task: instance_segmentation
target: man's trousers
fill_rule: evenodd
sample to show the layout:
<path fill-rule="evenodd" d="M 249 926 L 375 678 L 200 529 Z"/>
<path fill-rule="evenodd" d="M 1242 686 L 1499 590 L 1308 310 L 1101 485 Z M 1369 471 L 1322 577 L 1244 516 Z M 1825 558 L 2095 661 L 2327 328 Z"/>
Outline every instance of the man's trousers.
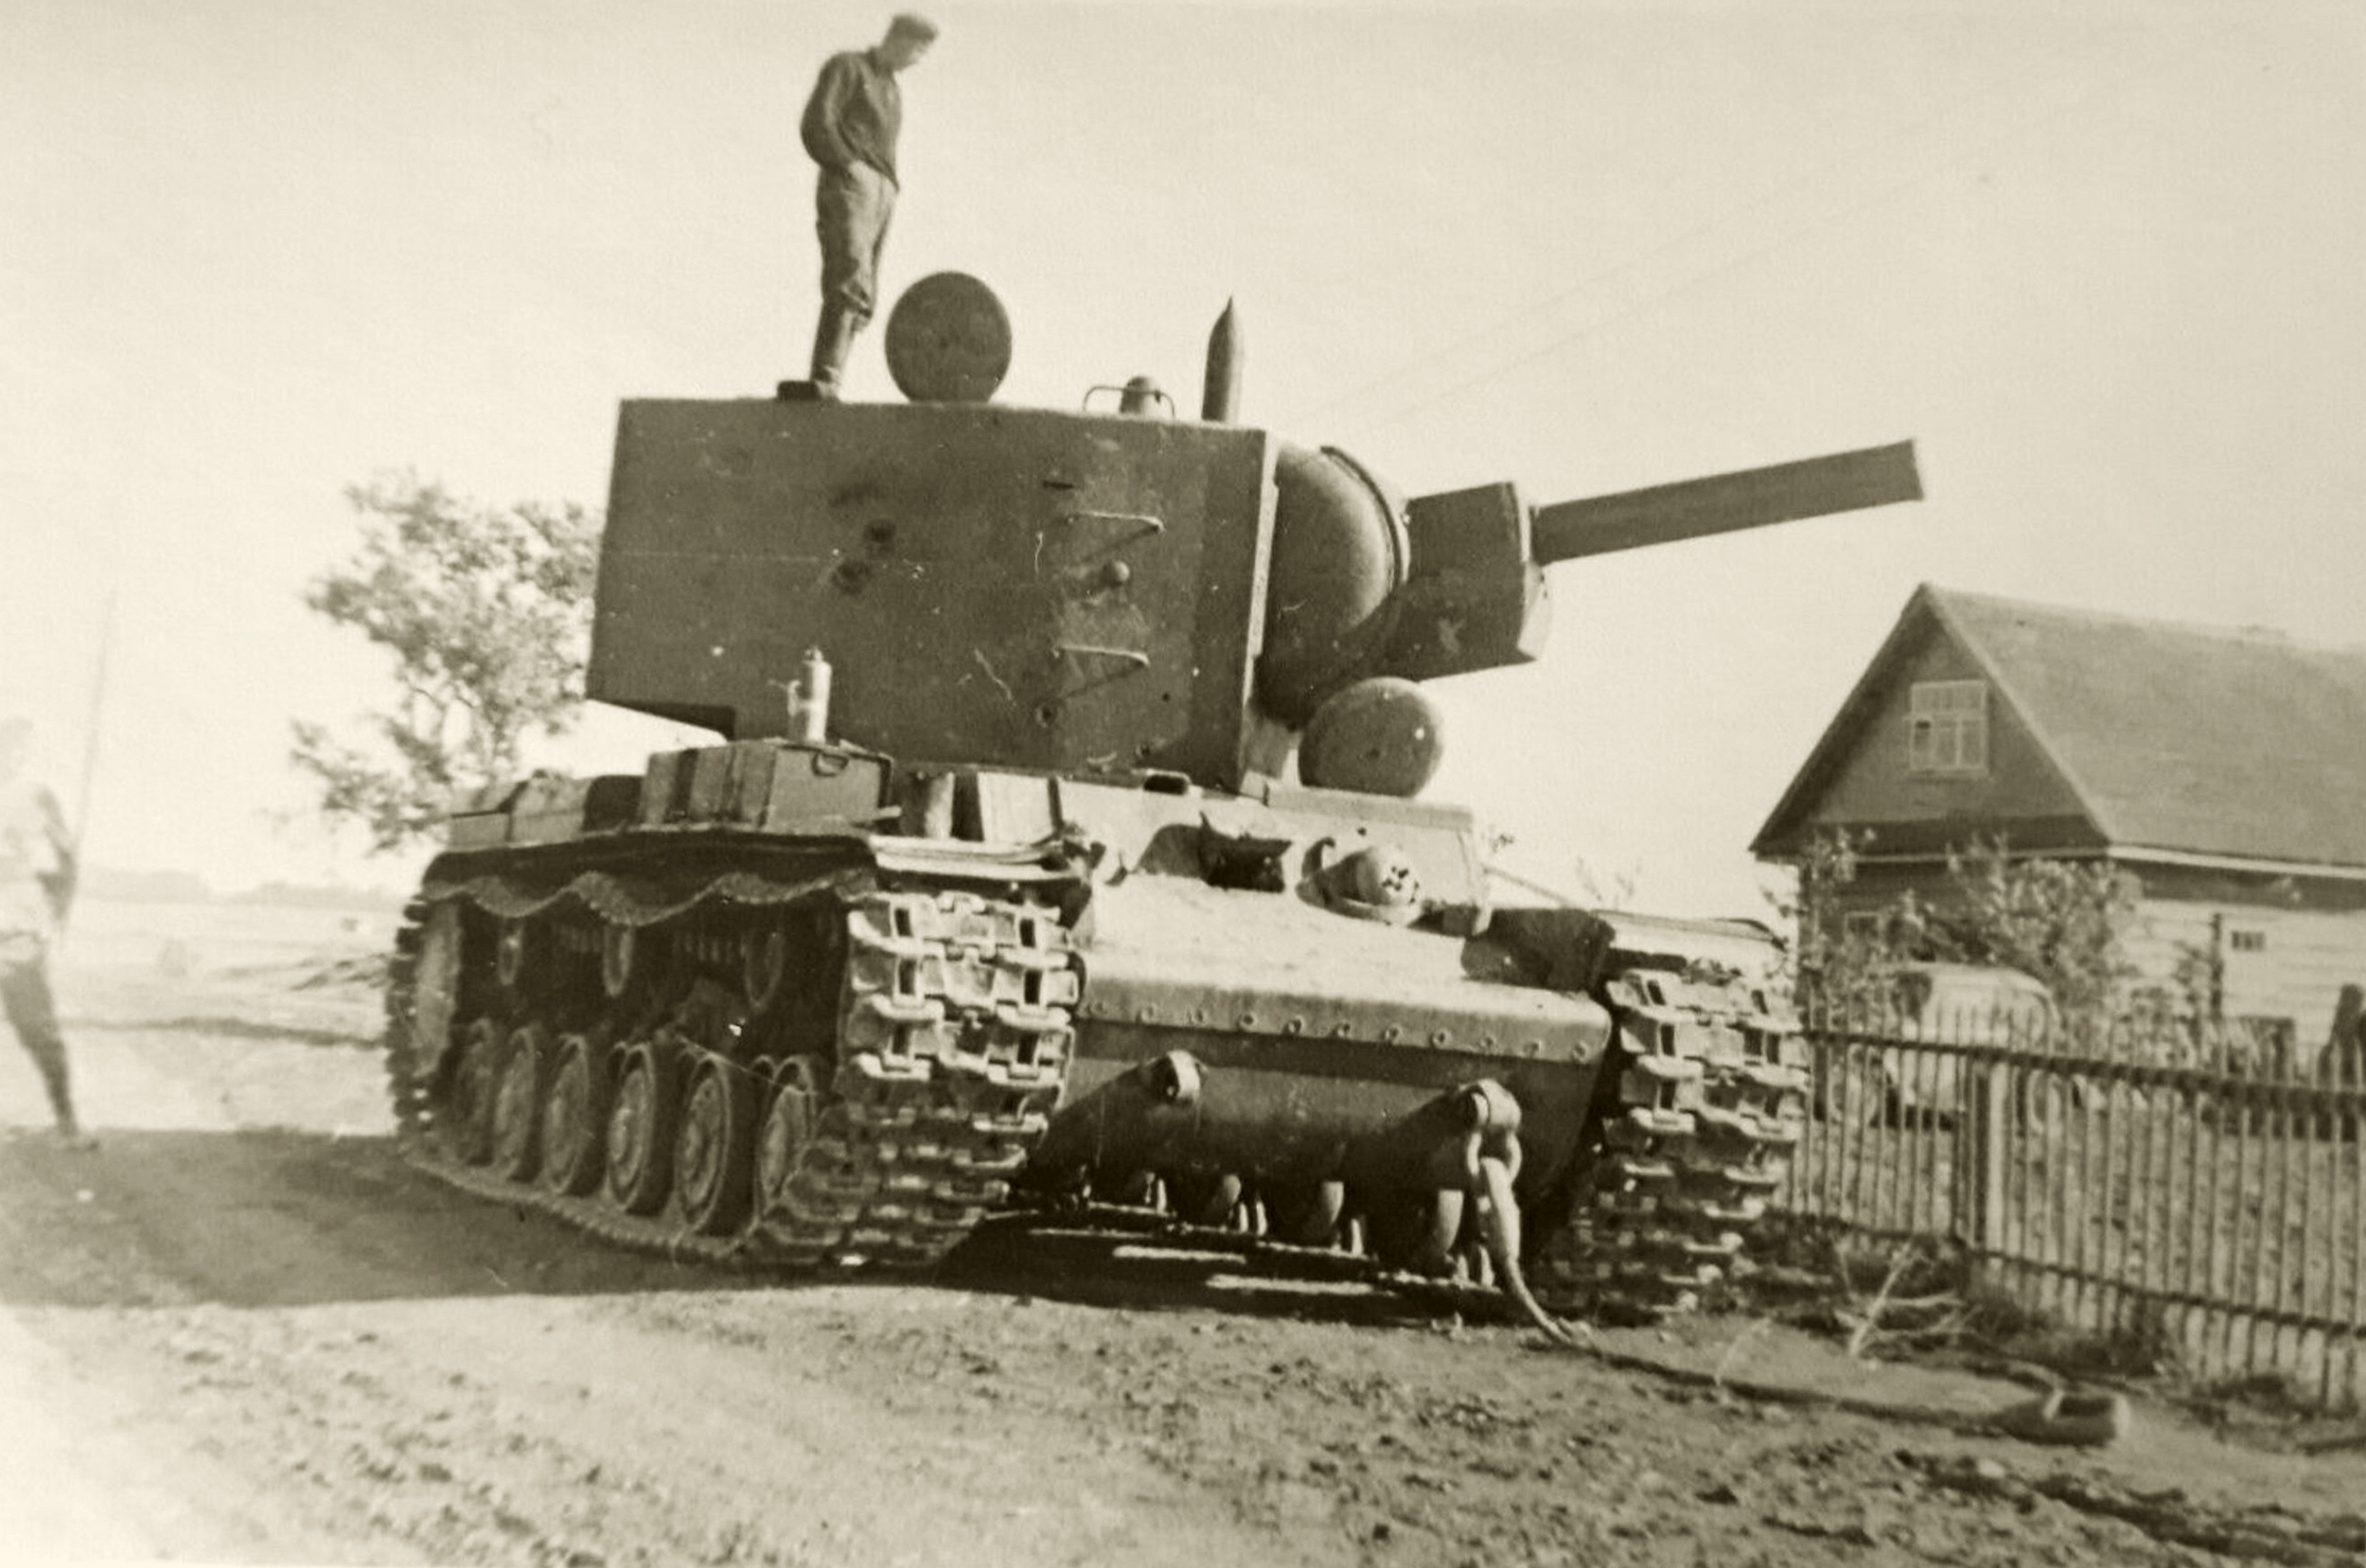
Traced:
<path fill-rule="evenodd" d="M 898 194 L 895 183 L 865 164 L 820 170 L 817 185 L 817 229 L 822 257 L 821 306 L 812 358 L 811 379 L 826 396 L 837 393 L 855 337 L 870 320 L 876 307 L 878 266 Z"/>
<path fill-rule="evenodd" d="M 45 965 L 45 953 L 40 944 L 20 939 L 0 939 L 0 1008 L 4 1008 L 7 1020 L 41 1072 L 57 1123 L 69 1131 L 75 1127 L 66 1048 L 57 1022 Z"/>

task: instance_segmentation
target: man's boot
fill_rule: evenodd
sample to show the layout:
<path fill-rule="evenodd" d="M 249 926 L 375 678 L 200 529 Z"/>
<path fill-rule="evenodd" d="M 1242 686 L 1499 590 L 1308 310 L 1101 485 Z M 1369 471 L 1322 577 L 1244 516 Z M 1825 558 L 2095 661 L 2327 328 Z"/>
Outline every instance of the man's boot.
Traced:
<path fill-rule="evenodd" d="M 65 1147 L 78 1150 L 95 1148 L 97 1141 L 81 1129 L 72 1102 L 69 1073 L 61 1041 L 44 1043 L 45 1048 L 36 1053 L 52 1108 L 57 1139 Z"/>
<path fill-rule="evenodd" d="M 819 320 L 812 353 L 810 380 L 783 380 L 777 386 L 777 396 L 784 401 L 839 401 L 844 368 L 854 340 L 862 324 L 862 318 L 841 307 L 825 302 Z"/>
<path fill-rule="evenodd" d="M 861 316 L 833 302 L 824 305 L 819 319 L 812 358 L 811 380 L 816 396 L 825 401 L 839 400 L 846 362 L 862 322 Z"/>

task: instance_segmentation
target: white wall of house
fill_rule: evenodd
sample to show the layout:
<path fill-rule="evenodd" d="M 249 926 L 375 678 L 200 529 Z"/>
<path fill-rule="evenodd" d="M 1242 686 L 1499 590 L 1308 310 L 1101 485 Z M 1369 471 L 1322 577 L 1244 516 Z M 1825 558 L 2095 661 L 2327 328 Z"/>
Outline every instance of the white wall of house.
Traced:
<path fill-rule="evenodd" d="M 2295 1066 L 2311 1070 L 2330 1032 L 2341 986 L 2351 983 L 2366 986 L 2366 895 L 2314 883 L 2308 907 L 2240 897 L 2231 879 L 2212 873 L 2133 866 L 2145 882 L 2136 919 L 2124 936 L 2124 954 L 2137 972 L 2128 988 L 2175 988 L 2181 952 L 2188 945 L 2207 955 L 2215 946 L 2223 961 L 2221 1008 L 2225 1018 L 2290 1019 Z M 1943 907 L 1953 891 L 1942 867 L 1867 866 L 1834 903 L 1841 913 L 1882 911 L 1909 888 L 1925 901 Z"/>
<path fill-rule="evenodd" d="M 2282 907 L 2219 900 L 2147 898 L 2126 943 L 2128 957 L 2141 972 L 2140 983 L 2171 984 L 2184 944 L 2208 953 L 2215 945 L 2223 961 L 2223 1013 L 2229 1018 L 2291 1018 L 2298 1062 L 2304 1068 L 2313 1065 L 2329 1034 L 2340 988 L 2345 983 L 2366 984 L 2366 910 L 2332 911 Z"/>

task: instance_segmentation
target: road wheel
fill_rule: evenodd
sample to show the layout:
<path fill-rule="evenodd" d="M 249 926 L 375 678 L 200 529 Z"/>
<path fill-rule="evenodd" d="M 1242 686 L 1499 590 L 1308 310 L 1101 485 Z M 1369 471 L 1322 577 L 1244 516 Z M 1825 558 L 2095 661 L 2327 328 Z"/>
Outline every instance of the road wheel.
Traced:
<path fill-rule="evenodd" d="M 1235 1222 L 1235 1211 L 1241 1207 L 1242 1182 L 1238 1174 L 1206 1174 L 1194 1172 L 1170 1172 L 1165 1179 L 1174 1214 L 1187 1224 L 1209 1228 L 1231 1228 Z"/>
<path fill-rule="evenodd" d="M 1266 1190 L 1265 1200 L 1272 1239 L 1287 1244 L 1313 1247 L 1329 1247 L 1337 1240 L 1345 1201 L 1345 1185 L 1337 1180 L 1312 1184 L 1277 1186 Z"/>
<path fill-rule="evenodd" d="M 1465 1194 L 1457 1189 L 1440 1189 L 1431 1192 L 1395 1197 L 1375 1209 L 1370 1219 L 1371 1247 L 1382 1265 L 1428 1277 L 1442 1277 L 1454 1273 L 1454 1252 L 1465 1219 Z"/>
<path fill-rule="evenodd" d="M 673 1187 L 682 1223 L 697 1234 L 717 1235 L 734 1231 L 746 1220 L 750 1203 L 760 1082 L 744 1066 L 715 1056 L 700 1064 L 694 1073 L 682 1106 L 674 1147 Z"/>
<path fill-rule="evenodd" d="M 540 1023 L 529 1023 L 510 1034 L 496 1074 L 490 1114 L 491 1160 L 495 1169 L 507 1179 L 521 1183 L 533 1180 L 539 1154 L 538 1135 L 543 1071 L 550 1059 L 549 1031 Z"/>
<path fill-rule="evenodd" d="M 606 1047 L 582 1033 L 569 1033 L 557 1042 L 541 1117 L 541 1179 L 547 1189 L 563 1195 L 582 1196 L 599 1186 L 602 1172 L 607 1119 L 612 1087 Z"/>
<path fill-rule="evenodd" d="M 644 1042 L 627 1048 L 607 1120 L 605 1146 L 605 1189 L 609 1201 L 629 1215 L 649 1215 L 663 1207 L 670 1185 L 674 1130 L 679 1117 L 679 1077 L 655 1045 Z"/>

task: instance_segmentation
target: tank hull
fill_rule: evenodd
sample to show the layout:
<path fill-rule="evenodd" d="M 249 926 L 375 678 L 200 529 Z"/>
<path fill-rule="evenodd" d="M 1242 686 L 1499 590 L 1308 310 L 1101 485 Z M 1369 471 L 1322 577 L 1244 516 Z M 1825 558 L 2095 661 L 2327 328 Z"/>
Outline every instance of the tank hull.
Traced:
<path fill-rule="evenodd" d="M 1176 876 L 1139 876 L 1095 891 L 1068 1100 L 1034 1163 L 1050 1172 L 1084 1165 L 1101 1189 L 1140 1171 L 1233 1172 L 1251 1188 L 1340 1180 L 1371 1194 L 1435 1186 L 1407 1144 L 1422 1108 L 1483 1080 L 1498 1084 L 1519 1108 L 1526 1191 L 1539 1194 L 1568 1176 L 1614 1026 L 1594 999 L 1520 982 L 1516 955 L 1492 941 L 1349 919 L 1299 898 L 1222 889 Z M 1160 1064 L 1189 1057 L 1196 1088 L 1186 1103 L 1170 1097 Z"/>
<path fill-rule="evenodd" d="M 875 754 L 768 740 L 659 754 L 639 778 L 539 782 L 473 801 L 422 884 L 391 992 L 388 1061 L 401 1126 L 426 1163 L 459 1185 L 540 1206 L 612 1241 L 794 1270 L 858 1264 L 927 1267 L 998 1211 L 1258 1240 L 1344 1255 L 1378 1276 L 1492 1279 L 1550 1263 L 1562 1305 L 1633 1314 L 1686 1306 L 1725 1276 L 1786 1155 L 1806 1084 L 1791 1026 L 1750 987 L 1696 974 L 1709 932 L 1620 927 L 1577 909 L 1492 910 L 1475 901 L 1474 829 L 1457 810 L 1278 788 L 1256 799 L 1031 774 L 895 770 Z M 1373 885 L 1338 845 L 1355 844 L 1397 871 Z"/>

